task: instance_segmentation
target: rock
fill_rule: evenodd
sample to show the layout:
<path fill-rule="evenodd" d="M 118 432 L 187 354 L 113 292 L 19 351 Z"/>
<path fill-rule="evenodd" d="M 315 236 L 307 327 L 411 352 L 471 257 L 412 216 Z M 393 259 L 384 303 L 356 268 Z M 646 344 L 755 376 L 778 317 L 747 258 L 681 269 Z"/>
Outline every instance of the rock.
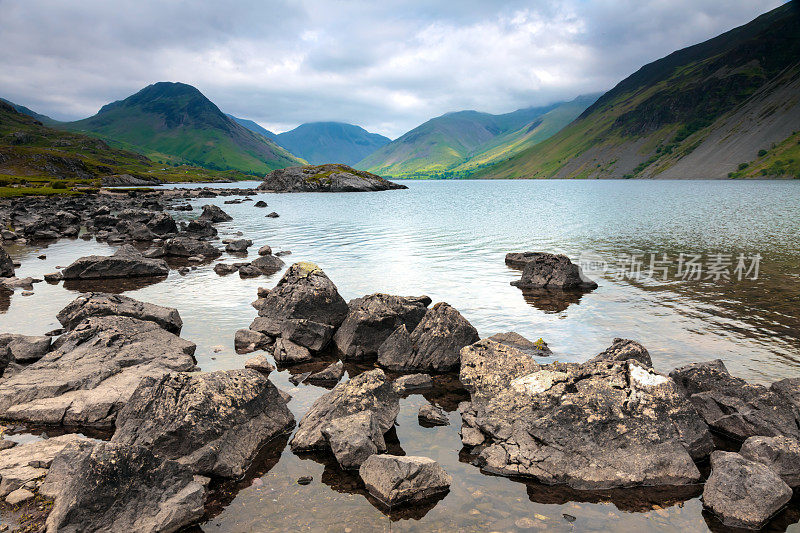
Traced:
<path fill-rule="evenodd" d="M 396 392 L 401 395 L 404 395 L 414 391 L 427 390 L 432 388 L 433 386 L 432 378 L 427 374 L 411 374 L 409 375 L 401 376 L 396 379 L 393 385 Z"/>
<path fill-rule="evenodd" d="M 462 349 L 460 380 L 470 393 L 472 402 L 462 404 L 462 442 L 469 446 L 482 445 L 477 451 L 484 469 L 491 473 L 512 476 L 528 476 L 547 484 L 564 484 L 584 490 L 651 485 L 682 485 L 698 482 L 700 474 L 693 461 L 711 453 L 713 443 L 708 428 L 674 382 L 633 360 L 539 365 L 527 355 L 511 347 L 486 339 Z"/>
<path fill-rule="evenodd" d="M 743 444 L 739 453 L 746 459 L 766 465 L 781 477 L 786 484 L 793 488 L 800 486 L 800 441 L 794 438 L 781 436 L 774 437 L 754 436 L 747 439 Z"/>
<path fill-rule="evenodd" d="M 521 280 L 510 283 L 522 289 L 530 289 L 541 288 L 565 290 L 591 290 L 597 288 L 597 284 L 584 276 L 579 266 L 574 264 L 564 255 L 542 253 L 529 257 L 524 267 Z"/>
<path fill-rule="evenodd" d="M 403 324 L 385 341 L 378 351 L 378 364 L 393 371 L 410 372 L 418 371 L 427 372 L 449 372 L 458 369 L 460 361 L 459 353 L 462 348 L 479 340 L 477 331 L 455 308 L 441 301 L 427 312 L 422 320 L 406 339 L 402 330 L 407 330 Z"/>
<path fill-rule="evenodd" d="M 311 476 L 302 476 L 297 479 L 297 483 L 300 485 L 304 486 L 308 485 L 313 481 L 313 477 Z"/>
<path fill-rule="evenodd" d="M 216 236 L 218 232 L 211 221 L 203 219 L 197 219 L 189 222 L 186 226 L 185 231 L 194 238 L 208 238 Z"/>
<path fill-rule="evenodd" d="M 237 239 L 227 244 L 225 250 L 229 253 L 246 253 L 248 248 L 253 244 L 252 240 L 246 239 Z"/>
<path fill-rule="evenodd" d="M 324 369 L 312 374 L 308 376 L 307 380 L 308 382 L 329 383 L 338 383 L 344 375 L 344 365 L 340 360 L 331 364 Z"/>
<path fill-rule="evenodd" d="M 189 257 L 198 256 L 206 258 L 215 258 L 221 256 L 222 252 L 208 242 L 189 237 L 177 237 L 166 240 L 164 244 L 164 252 L 166 256 L 181 257 Z"/>
<path fill-rule="evenodd" d="M 705 484 L 703 492 L 703 504 L 719 518 L 725 526 L 752 529 L 759 529 L 788 503 L 792 496 L 792 490 L 778 475 L 765 465 L 748 460 L 734 452 L 716 451 L 711 456 L 712 472 Z"/>
<path fill-rule="evenodd" d="M 276 387 L 263 374 L 246 369 L 210 372 L 175 373 L 156 378 L 145 378 L 117 417 L 116 430 L 111 442 L 131 446 L 145 446 L 158 456 L 174 460 L 188 467 L 196 474 L 234 478 L 241 477 L 266 442 L 294 427 L 295 421 Z"/>
<path fill-rule="evenodd" d="M 281 270 L 286 264 L 278 257 L 271 255 L 262 255 L 254 260 L 251 264 L 252 266 L 258 268 L 263 274 L 270 275 Z"/>
<path fill-rule="evenodd" d="M 234 219 L 226 213 L 220 208 L 214 205 L 203 205 L 202 208 L 202 212 L 199 219 L 215 223 L 231 221 Z"/>
<path fill-rule="evenodd" d="M 11 258 L 4 248 L 0 247 L 0 277 L 11 277 L 15 276 L 15 270 L 13 262 Z"/>
<path fill-rule="evenodd" d="M 348 311 L 347 305 L 338 292 L 337 288 L 319 267 L 312 263 L 300 262 L 293 265 L 288 269 L 276 286 L 259 303 L 259 315 L 249 328 L 274 337 L 281 336 L 299 345 L 318 352 L 326 347 L 333 335 L 334 331 L 343 321 Z"/>
<path fill-rule="evenodd" d="M 305 372 L 303 373 L 295 374 L 289 377 L 289 382 L 296 386 L 298 386 L 306 380 L 311 374 L 311 372 Z"/>
<path fill-rule="evenodd" d="M 62 271 L 62 276 L 64 280 L 83 279 L 93 279 L 166 276 L 169 272 L 169 268 L 163 260 L 146 258 L 131 245 L 124 245 L 111 256 L 88 256 L 78 259 Z"/>
<path fill-rule="evenodd" d="M 237 266 L 228 264 L 218 263 L 213 268 L 214 272 L 221 276 L 230 274 L 237 271 L 239 269 Z"/>
<path fill-rule="evenodd" d="M 588 362 L 607 361 L 624 361 L 630 359 L 636 360 L 645 367 L 652 368 L 652 361 L 649 352 L 638 342 L 626 339 L 615 338 L 611 346 L 593 358 Z"/>
<path fill-rule="evenodd" d="M 516 332 L 507 332 L 505 333 L 498 333 L 489 337 L 490 340 L 513 347 L 526 354 L 535 357 L 546 357 L 552 355 L 552 352 L 545 341 L 541 339 L 534 343 Z"/>
<path fill-rule="evenodd" d="M 536 258 L 551 255 L 543 252 L 512 252 L 505 255 L 505 263 L 513 268 L 522 269 L 531 261 Z"/>
<path fill-rule="evenodd" d="M 268 337 L 264 334 L 247 329 L 241 329 L 236 331 L 234 341 L 234 347 L 237 353 L 249 353 L 265 347 L 270 343 Z"/>
<path fill-rule="evenodd" d="M 272 255 L 272 250 L 270 246 L 266 245 L 263 246 L 258 249 L 258 256 L 263 256 Z"/>
<path fill-rule="evenodd" d="M 395 189 L 407 189 L 404 185 L 397 184 L 384 179 L 379 176 L 368 172 L 356 170 L 346 165 L 340 164 L 325 164 L 325 165 L 293 167 L 276 170 L 267 174 L 258 189 L 274 192 L 356 192 L 379 191 Z"/>
<path fill-rule="evenodd" d="M 56 272 L 52 273 L 44 274 L 43 278 L 46 282 L 51 283 L 57 283 L 63 279 L 63 275 L 59 272 Z"/>
<path fill-rule="evenodd" d="M 292 253 L 292 252 L 288 250 L 283 250 L 285 251 L 280 251 L 275 253 L 274 255 L 278 257 L 282 257 L 287 255 L 291 255 Z"/>
<path fill-rule="evenodd" d="M 276 212 L 272 212 L 268 214 L 267 213 L 266 217 L 271 218 L 278 218 L 279 216 L 280 215 Z"/>
<path fill-rule="evenodd" d="M 449 425 L 449 419 L 446 413 L 440 408 L 429 403 L 421 406 L 418 413 L 418 418 L 421 424 L 433 426 L 444 426 Z"/>
<path fill-rule="evenodd" d="M 23 488 L 20 488 L 10 493 L 6 498 L 6 503 L 13 506 L 19 505 L 24 503 L 34 498 L 35 496 L 33 493 Z"/>
<path fill-rule="evenodd" d="M 251 264 L 246 264 L 238 267 L 239 274 L 241 278 L 251 278 L 260 276 L 264 273 L 262 270 Z"/>
<path fill-rule="evenodd" d="M 266 356 L 262 355 L 256 355 L 246 361 L 244 367 L 248 369 L 254 370 L 261 373 L 265 375 L 269 375 L 275 368 L 269 361 Z"/>
<path fill-rule="evenodd" d="M 3 287 L 8 291 L 12 291 L 18 288 L 22 288 L 26 290 L 33 290 L 33 284 L 42 281 L 42 280 L 30 277 L 22 278 L 10 277 L 12 278 L 0 278 L 0 293 Z"/>
<path fill-rule="evenodd" d="M 50 350 L 51 342 L 50 337 L 44 336 L 31 336 L 15 334 L 0 334 L 0 352 L 7 351 L 9 356 L 9 362 L 13 361 L 22 364 L 28 364 L 36 361 L 40 359 Z"/>
<path fill-rule="evenodd" d="M 117 413 L 128 400 L 144 377 L 159 377 L 168 372 L 193 370 L 195 345 L 168 332 L 155 323 L 122 316 L 89 317 L 57 340 L 57 347 L 42 358 L 11 377 L 0 380 L 0 417 L 9 420 L 24 421 L 33 423 L 89 427 L 112 427 Z"/>
<path fill-rule="evenodd" d="M 392 507 L 406 503 L 415 503 L 448 491 L 453 478 L 435 461 L 427 457 L 411 456 L 372 455 L 360 466 L 359 473 L 369 493 L 387 507 Z"/>
<path fill-rule="evenodd" d="M 405 325 L 408 331 L 413 331 L 424 317 L 431 302 L 428 296 L 414 297 L 403 297 L 377 293 L 352 300 L 348 304 L 348 314 L 334 336 L 334 341 L 344 360 L 364 360 L 377 357 L 378 349 L 399 326 Z"/>
<path fill-rule="evenodd" d="M 174 461 L 161 459 L 145 448 L 126 446 L 100 441 L 90 448 L 72 445 L 64 450 L 54 461 L 51 473 L 59 477 L 61 483 L 49 483 L 53 487 L 58 487 L 53 507 L 46 521 L 47 531 L 133 531 L 144 533 L 174 532 L 200 519 L 204 513 L 204 503 L 207 489 L 202 480 L 196 479 L 188 468 Z"/>
<path fill-rule="evenodd" d="M 160 236 L 170 235 L 178 232 L 178 228 L 174 218 L 167 213 L 161 212 L 153 216 L 146 224 L 148 229 L 153 233 Z"/>
<path fill-rule="evenodd" d="M 321 430 L 335 419 L 368 410 L 372 411 L 383 435 L 393 426 L 399 412 L 399 399 L 381 370 L 377 369 L 360 374 L 344 383 L 337 385 L 334 389 L 317 399 L 311 408 L 301 420 L 297 431 L 289 443 L 293 451 L 307 451 L 326 448 L 326 440 Z"/>
<path fill-rule="evenodd" d="M 113 316 L 125 316 L 155 323 L 164 329 L 175 334 L 180 334 L 183 322 L 177 309 L 139 301 L 123 295 L 100 293 L 85 293 L 74 300 L 57 314 L 58 321 L 68 330 L 73 329 L 79 324 L 90 317 Z"/>
<path fill-rule="evenodd" d="M 275 343 L 273 353 L 276 362 L 288 365 L 306 362 L 313 360 L 313 356 L 308 349 L 283 338 L 278 338 Z"/>
<path fill-rule="evenodd" d="M 0 498 L 4 498 L 13 492 L 23 487 L 31 481 L 43 478 L 55 456 L 59 454 L 65 446 L 74 441 L 90 441 L 84 437 L 74 434 L 67 435 L 31 442 L 0 451 Z"/>
<path fill-rule="evenodd" d="M 0 437 L 0 451 L 6 450 L 14 447 L 18 444 L 15 441 L 7 440 Z"/>
<path fill-rule="evenodd" d="M 670 375 L 684 390 L 697 410 L 712 430 L 732 439 L 742 441 L 751 436 L 778 436 L 783 435 L 800 439 L 800 431 L 794 409 L 785 397 L 763 386 L 750 384 L 743 380 L 730 375 L 721 359 L 712 361 L 691 364 L 673 370 Z"/>
<path fill-rule="evenodd" d="M 267 207 L 269 205 L 261 199 L 254 204 L 254 207 L 263 208 Z"/>
<path fill-rule="evenodd" d="M 332 452 L 343 469 L 357 469 L 369 456 L 387 451 L 382 431 L 376 418 L 371 411 L 367 410 L 331 420 L 321 431 L 327 440 Z"/>
<path fill-rule="evenodd" d="M 129 174 L 121 174 L 117 175 L 113 175 L 103 176 L 101 179 L 101 187 L 114 187 L 123 186 L 121 187 L 131 186 L 135 187 L 140 186 L 154 186 L 161 185 L 163 182 L 157 178 L 152 176 L 133 176 Z"/>

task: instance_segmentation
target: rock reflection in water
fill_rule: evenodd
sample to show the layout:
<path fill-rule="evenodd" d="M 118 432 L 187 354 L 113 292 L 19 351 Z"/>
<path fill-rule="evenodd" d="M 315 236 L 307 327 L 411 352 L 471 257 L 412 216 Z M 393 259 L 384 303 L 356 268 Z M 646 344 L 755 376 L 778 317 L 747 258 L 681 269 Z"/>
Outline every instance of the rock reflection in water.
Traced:
<path fill-rule="evenodd" d="M 546 313 L 559 313 L 567 310 L 570 305 L 575 304 L 579 304 L 581 299 L 585 294 L 580 291 L 568 291 L 545 289 L 526 289 L 522 291 L 525 302 L 531 306 Z"/>
<path fill-rule="evenodd" d="M 64 280 L 64 288 L 68 290 L 80 293 L 93 292 L 103 292 L 115 294 L 119 294 L 130 291 L 136 291 L 161 282 L 166 280 L 168 276 L 161 276 L 157 277 L 146 277 L 84 280 Z"/>

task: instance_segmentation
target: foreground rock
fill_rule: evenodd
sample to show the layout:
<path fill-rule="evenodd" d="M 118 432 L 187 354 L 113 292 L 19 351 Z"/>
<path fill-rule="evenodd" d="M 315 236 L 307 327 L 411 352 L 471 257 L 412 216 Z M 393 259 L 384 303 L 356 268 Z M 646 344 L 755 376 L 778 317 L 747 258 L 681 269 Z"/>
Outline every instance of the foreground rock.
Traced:
<path fill-rule="evenodd" d="M 338 385 L 332 390 L 315 401 L 312 407 L 301 420 L 297 431 L 289 443 L 293 451 L 305 451 L 325 449 L 328 445 L 322 429 L 336 419 L 365 411 L 372 411 L 382 436 L 393 426 L 399 412 L 399 398 L 381 370 L 374 370 L 360 374 L 344 383 Z"/>
<path fill-rule="evenodd" d="M 120 445 L 100 441 L 91 446 L 69 445 L 54 461 L 46 481 L 46 492 L 56 500 L 46 522 L 48 532 L 97 531 L 133 531 L 144 533 L 174 532 L 200 519 L 204 513 L 204 504 L 207 490 L 205 484 L 195 478 L 190 469 L 174 461 L 161 459 L 145 448 Z"/>
<path fill-rule="evenodd" d="M 348 312 L 348 307 L 333 283 L 317 265 L 305 261 L 293 265 L 288 269 L 277 285 L 255 304 L 259 312 L 249 329 L 274 337 L 281 337 L 285 340 L 313 351 L 319 351 L 326 347 L 330 341 L 336 328 L 341 324 Z"/>
<path fill-rule="evenodd" d="M 369 493 L 387 507 L 393 507 L 401 504 L 418 502 L 448 491 L 453 478 L 435 461 L 427 457 L 410 456 L 372 455 L 360 466 L 359 473 Z"/>
<path fill-rule="evenodd" d="M 140 277 L 153 277 L 166 276 L 169 272 L 169 268 L 163 260 L 144 257 L 140 252 L 130 245 L 125 245 L 110 256 L 89 256 L 78 259 L 62 271 L 62 276 L 64 280 L 83 279 L 102 279 Z"/>
<path fill-rule="evenodd" d="M 795 438 L 800 438 L 796 413 L 791 403 L 786 397 L 763 386 L 750 384 L 744 380 L 730 375 L 721 359 L 712 361 L 692 364 L 673 370 L 670 375 L 684 390 L 699 413 L 713 430 L 727 437 L 741 441 L 751 436 L 789 436 Z"/>
<path fill-rule="evenodd" d="M 703 495 L 703 502 L 726 526 L 751 529 L 759 529 L 788 503 L 792 496 L 792 490 L 778 475 L 765 465 L 748 460 L 736 453 L 717 451 L 711 455 L 712 472 L 705 484 Z"/>
<path fill-rule="evenodd" d="M 144 446 L 160 457 L 176 460 L 198 474 L 231 478 L 240 478 L 266 442 L 294 427 L 295 421 L 282 398 L 279 390 L 262 374 L 247 369 L 211 372 L 177 373 L 163 376 L 159 379 L 145 378 L 117 417 L 117 429 L 112 439 L 113 443 Z"/>
<path fill-rule="evenodd" d="M 47 473 L 54 458 L 69 444 L 76 441 L 91 442 L 87 438 L 74 434 L 70 434 L 20 445 L 0 451 L 0 499 L 4 498 L 9 494 L 22 488 L 30 490 L 35 489 L 37 485 Z"/>
<path fill-rule="evenodd" d="M 460 349 L 479 340 L 477 331 L 457 310 L 448 304 L 440 302 L 427 312 L 421 322 L 409 333 L 405 325 L 400 325 L 381 346 L 378 351 L 378 363 L 385 368 L 400 372 L 447 372 L 458 370 L 460 362 Z"/>
<path fill-rule="evenodd" d="M 396 189 L 406 189 L 406 186 L 391 182 L 368 172 L 356 170 L 346 165 L 340 164 L 327 164 L 315 166 L 292 167 L 273 171 L 267 174 L 258 189 L 274 192 L 357 192 L 380 191 Z"/>
<path fill-rule="evenodd" d="M 101 293 L 86 293 L 75 299 L 57 314 L 58 321 L 68 330 L 74 329 L 80 323 L 89 317 L 112 316 L 127 316 L 141 320 L 154 322 L 164 329 L 177 335 L 182 329 L 182 319 L 176 309 L 139 301 L 129 297 L 121 295 Z"/>
<path fill-rule="evenodd" d="M 349 301 L 348 314 L 334 336 L 334 341 L 344 360 L 358 360 L 375 359 L 380 347 L 399 326 L 404 325 L 408 331 L 413 331 L 424 317 L 431 300 L 428 296 L 414 297 L 404 297 L 378 293 Z"/>
<path fill-rule="evenodd" d="M 644 346 L 637 342 L 629 339 L 615 338 L 611 346 L 593 358 L 588 362 L 609 361 L 625 361 L 630 359 L 638 361 L 641 365 L 648 368 L 652 368 L 652 361 L 649 353 Z"/>
<path fill-rule="evenodd" d="M 572 263 L 567 256 L 545 253 L 532 253 L 525 261 L 521 280 L 510 283 L 522 289 L 536 289 L 540 288 L 566 290 L 591 290 L 597 288 L 597 284 L 583 275 L 579 266 Z M 507 255 L 506 261 L 510 260 Z"/>
<path fill-rule="evenodd" d="M 213 223 L 232 221 L 234 219 L 217 206 L 213 205 L 204 205 L 202 208 L 202 212 L 199 219 Z"/>
<path fill-rule="evenodd" d="M 771 437 L 755 436 L 747 439 L 743 444 L 739 453 L 746 459 L 766 465 L 782 478 L 785 483 L 793 488 L 800 487 L 800 440 L 788 437 Z"/>
<path fill-rule="evenodd" d="M 28 364 L 36 361 L 40 359 L 50 350 L 51 344 L 51 338 L 46 336 L 31 336 L 16 334 L 0 334 L 0 360 L 6 360 L 6 365 L 11 363 Z M 0 376 L 2 371 L 0 368 Z"/>
<path fill-rule="evenodd" d="M 376 417 L 372 411 L 368 410 L 333 419 L 321 430 L 326 439 L 331 450 L 340 466 L 344 469 L 357 469 L 372 455 L 386 452 L 386 444 L 383 436 L 384 432 L 380 426 Z"/>
<path fill-rule="evenodd" d="M 522 352 L 528 355 L 536 357 L 547 357 L 553 354 L 547 343 L 540 339 L 536 342 L 531 341 L 516 332 L 507 332 L 493 335 L 488 339 L 513 347 Z"/>
<path fill-rule="evenodd" d="M 168 332 L 152 322 L 117 316 L 91 317 L 58 339 L 58 347 L 36 362 L 24 368 L 16 374 L 0 382 L 0 417 L 11 420 L 45 424 L 77 426 L 106 427 L 112 426 L 118 412 L 128 400 L 144 377 L 159 377 L 168 372 L 193 370 L 195 345 Z"/>
<path fill-rule="evenodd" d="M 13 261 L 9 255 L 4 248 L 0 247 L 0 277 L 15 277 L 15 271 Z"/>
<path fill-rule="evenodd" d="M 485 470 L 496 474 L 529 476 L 547 484 L 565 484 L 578 489 L 595 489 L 649 485 L 680 485 L 698 482 L 700 474 L 693 461 L 710 454 L 714 446 L 707 426 L 671 379 L 655 372 L 634 360 L 540 365 L 517 349 L 485 339 L 462 350 L 460 379 L 471 395 L 471 402 L 462 405 L 462 443 L 475 449 Z"/>

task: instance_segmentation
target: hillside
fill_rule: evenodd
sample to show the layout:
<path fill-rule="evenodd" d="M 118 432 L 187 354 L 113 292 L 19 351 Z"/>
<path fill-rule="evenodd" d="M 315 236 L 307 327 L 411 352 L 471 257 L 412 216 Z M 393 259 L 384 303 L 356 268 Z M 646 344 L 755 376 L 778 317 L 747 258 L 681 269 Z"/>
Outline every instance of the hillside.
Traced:
<path fill-rule="evenodd" d="M 449 113 L 428 121 L 393 141 L 358 163 L 357 167 L 377 174 L 396 177 L 464 177 L 482 167 L 509 156 L 552 135 L 580 114 L 597 97 L 587 96 L 578 98 L 572 102 L 523 109 L 500 115 L 470 111 Z"/>
<path fill-rule="evenodd" d="M 264 128 L 254 121 L 233 116 L 234 115 L 227 114 L 227 116 L 239 124 L 250 130 L 263 136 L 274 141 L 277 135 L 269 130 Z"/>
<path fill-rule="evenodd" d="M 40 114 L 24 106 L 16 104 L 10 101 L 0 97 L 0 101 L 5 103 L 9 105 L 13 108 L 18 112 L 22 114 L 30 116 L 46 125 L 51 125 L 59 122 L 45 115 Z"/>
<path fill-rule="evenodd" d="M 292 153 L 306 160 L 311 164 L 342 163 L 349 165 L 353 165 L 390 142 L 390 139 L 379 134 L 371 133 L 356 125 L 334 122 L 317 122 L 303 124 L 292 130 L 277 135 L 275 141 Z"/>
<path fill-rule="evenodd" d="M 791 139 L 800 127 L 800 9 L 796 0 L 761 16 L 749 23 L 703 43 L 673 53 L 640 69 L 601 97 L 574 122 L 553 137 L 475 175 L 486 178 L 711 178 L 777 176 L 793 176 Z"/>
<path fill-rule="evenodd" d="M 218 170 L 232 169 L 244 172 L 261 174 L 275 169 L 304 163 L 267 138 L 252 131 L 231 119 L 194 87 L 181 83 L 159 82 L 143 89 L 130 97 L 104 106 L 95 116 L 75 122 L 61 123 L 58 127 L 92 134 L 123 148 L 139 152 L 152 159 L 172 163 L 187 163 Z"/>

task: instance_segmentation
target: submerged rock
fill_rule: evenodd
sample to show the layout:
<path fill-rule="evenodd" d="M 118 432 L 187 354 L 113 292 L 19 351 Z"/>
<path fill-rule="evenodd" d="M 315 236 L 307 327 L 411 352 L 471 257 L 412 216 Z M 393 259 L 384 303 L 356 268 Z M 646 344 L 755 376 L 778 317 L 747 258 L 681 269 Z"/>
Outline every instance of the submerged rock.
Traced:
<path fill-rule="evenodd" d="M 327 164 L 314 166 L 290 167 L 273 171 L 267 174 L 258 189 L 276 192 L 356 192 L 379 191 L 395 189 L 406 189 L 406 186 L 391 182 L 368 172 L 356 170 L 346 165 L 340 164 Z"/>
<path fill-rule="evenodd" d="M 402 325 L 383 343 L 378 352 L 378 364 L 393 371 L 408 372 L 447 372 L 457 370 L 459 366 L 461 349 L 479 340 L 477 331 L 457 310 L 448 304 L 440 302 L 430 309 L 414 330 L 409 335 L 406 326 Z"/>
<path fill-rule="evenodd" d="M 566 290 L 591 290 L 597 288 L 597 284 L 585 276 L 578 265 L 573 264 L 567 256 L 545 253 L 537 253 L 526 260 L 521 279 L 510 284 L 523 289 L 529 289 L 540 288 Z"/>
<path fill-rule="evenodd" d="M 396 379 L 393 384 L 395 390 L 398 394 L 403 395 L 416 391 L 432 389 L 433 385 L 431 376 L 427 374 L 411 374 L 409 375 L 401 376 Z"/>
<path fill-rule="evenodd" d="M 476 446 L 484 469 L 495 474 L 529 476 L 547 484 L 565 484 L 578 489 L 594 489 L 648 485 L 680 485 L 698 482 L 700 474 L 693 461 L 710 454 L 713 446 L 708 427 L 669 377 L 658 374 L 634 360 L 540 365 L 517 349 L 486 339 L 462 350 L 460 379 L 471 395 L 471 402 L 462 406 L 462 442 L 469 447 Z"/>
<path fill-rule="evenodd" d="M 248 369 L 210 372 L 175 373 L 156 378 L 144 378 L 117 417 L 116 431 L 112 439 L 113 443 L 146 447 L 159 456 L 174 460 L 188 467 L 196 474 L 234 478 L 241 477 L 265 443 L 294 427 L 295 422 L 278 389 L 262 374 Z"/>
<path fill-rule="evenodd" d="M 778 475 L 765 465 L 746 459 L 737 453 L 717 451 L 710 455 L 712 472 L 705 484 L 703 492 L 703 502 L 726 526 L 751 529 L 759 529 L 788 503 L 792 496 L 792 490 Z"/>
<path fill-rule="evenodd" d="M 426 457 L 412 456 L 372 455 L 360 466 L 359 473 L 369 493 L 387 507 L 391 507 L 406 503 L 415 503 L 448 491 L 453 479 L 436 461 Z"/>
<path fill-rule="evenodd" d="M 429 403 L 421 406 L 418 412 L 418 418 L 421 424 L 433 426 L 444 426 L 449 425 L 449 419 L 446 413 L 440 408 Z"/>
<path fill-rule="evenodd" d="M 121 295 L 102 293 L 86 293 L 75 299 L 57 314 L 58 321 L 68 330 L 73 329 L 84 320 L 90 317 L 111 316 L 127 316 L 141 320 L 154 322 L 169 332 L 179 334 L 183 324 L 177 309 L 139 301 L 129 297 Z"/>
<path fill-rule="evenodd" d="M 357 469 L 369 456 L 387 451 L 383 433 L 384 433 L 372 411 L 368 410 L 333 419 L 321 430 L 339 464 L 343 469 Z"/>
<path fill-rule="evenodd" d="M 169 268 L 163 260 L 146 258 L 131 245 L 125 245 L 110 256 L 88 256 L 78 259 L 62 271 L 62 276 L 64 280 L 83 279 L 95 279 L 166 276 L 169 272 Z"/>

